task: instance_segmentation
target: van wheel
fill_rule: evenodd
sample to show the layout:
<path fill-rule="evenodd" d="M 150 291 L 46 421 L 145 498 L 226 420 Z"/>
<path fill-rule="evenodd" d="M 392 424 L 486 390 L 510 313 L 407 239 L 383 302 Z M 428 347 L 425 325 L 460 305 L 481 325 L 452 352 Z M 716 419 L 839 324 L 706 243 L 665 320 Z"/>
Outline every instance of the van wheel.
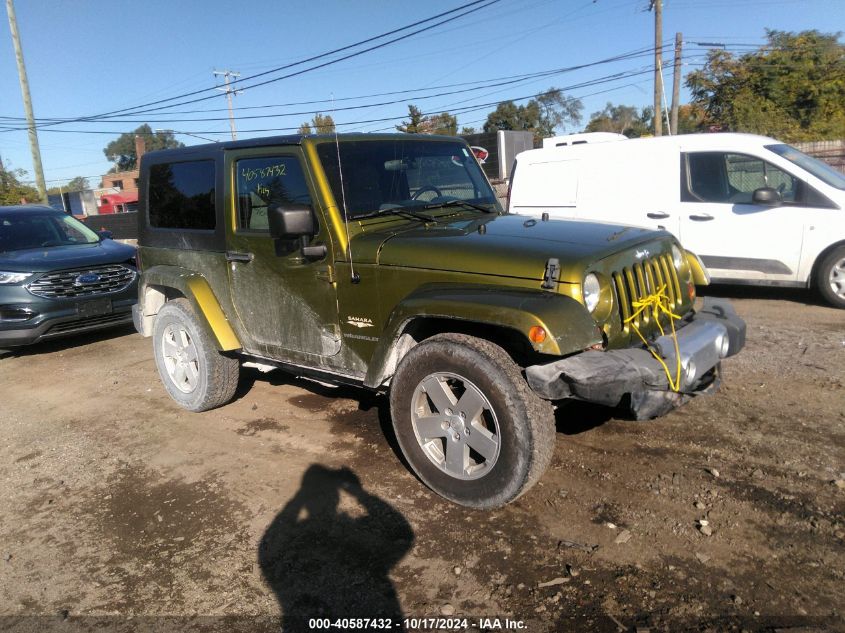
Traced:
<path fill-rule="evenodd" d="M 834 249 L 821 260 L 816 271 L 816 286 L 823 299 L 836 308 L 845 308 L 845 246 L 841 246 Z"/>
<path fill-rule="evenodd" d="M 156 316 L 153 331 L 154 356 L 161 379 L 170 396 L 183 407 L 191 411 L 200 412 L 224 405 L 233 398 L 239 379 L 239 360 L 222 355 L 211 342 L 205 331 L 200 325 L 190 303 L 185 298 L 166 302 Z"/>
<path fill-rule="evenodd" d="M 519 369 L 502 348 L 488 341 L 461 334 L 444 334 L 432 337 L 411 349 L 399 365 L 392 381 L 390 393 L 391 415 L 396 436 L 403 453 L 414 471 L 423 482 L 440 495 L 461 505 L 482 509 L 501 507 L 517 498 L 535 484 L 550 463 L 554 447 L 555 429 L 552 405 L 532 392 Z"/>

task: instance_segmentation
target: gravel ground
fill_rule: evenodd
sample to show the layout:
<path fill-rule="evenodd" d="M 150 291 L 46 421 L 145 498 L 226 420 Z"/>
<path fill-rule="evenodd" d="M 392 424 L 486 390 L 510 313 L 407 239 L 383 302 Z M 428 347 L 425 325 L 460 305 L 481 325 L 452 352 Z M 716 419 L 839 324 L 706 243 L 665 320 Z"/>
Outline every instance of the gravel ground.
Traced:
<path fill-rule="evenodd" d="M 275 630 L 310 631 L 308 619 L 330 614 L 356 618 L 450 617 L 455 630 L 496 630 L 507 626 L 529 631 L 723 631 L 845 631 L 845 313 L 813 303 L 803 293 L 722 290 L 710 291 L 731 298 L 749 326 L 746 350 L 725 362 L 722 391 L 697 400 L 659 420 L 637 423 L 605 409 L 577 406 L 559 408 L 555 458 L 538 485 L 513 505 L 495 512 L 470 511 L 445 502 L 422 486 L 402 462 L 391 434 L 386 399 L 360 391 L 328 388 L 281 374 L 245 371 L 236 401 L 218 410 L 196 415 L 177 408 L 159 383 L 149 341 L 126 329 L 42 345 L 0 356 L 0 500 L 0 630 Z M 433 630 L 427 622 L 415 622 L 407 630 Z"/>

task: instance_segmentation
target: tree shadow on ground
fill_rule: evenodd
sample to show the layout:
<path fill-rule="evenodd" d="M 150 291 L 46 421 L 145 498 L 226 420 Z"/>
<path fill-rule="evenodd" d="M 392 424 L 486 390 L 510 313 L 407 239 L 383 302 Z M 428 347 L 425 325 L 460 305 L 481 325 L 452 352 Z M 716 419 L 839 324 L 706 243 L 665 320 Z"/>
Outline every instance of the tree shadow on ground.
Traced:
<path fill-rule="evenodd" d="M 402 514 L 385 501 L 363 489 L 357 476 L 349 468 L 333 469 L 314 463 L 306 470 L 299 490 L 274 519 L 263 535 L 258 550 L 258 561 L 267 584 L 272 588 L 282 610 L 282 631 L 289 633 L 314 629 L 308 624 L 311 618 L 391 618 L 394 624 L 400 624 L 403 616 L 395 589 L 389 577 L 390 571 L 412 547 L 415 533 Z"/>

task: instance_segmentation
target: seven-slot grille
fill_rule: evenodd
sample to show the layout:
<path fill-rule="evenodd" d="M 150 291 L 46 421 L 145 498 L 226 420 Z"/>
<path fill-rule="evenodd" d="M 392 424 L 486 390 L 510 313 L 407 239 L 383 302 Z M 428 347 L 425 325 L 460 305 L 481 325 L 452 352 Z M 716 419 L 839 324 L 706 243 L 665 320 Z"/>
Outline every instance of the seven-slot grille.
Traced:
<path fill-rule="evenodd" d="M 134 270 L 124 265 L 115 264 L 90 268 L 70 270 L 46 273 L 27 286 L 31 293 L 38 296 L 48 298 L 68 298 L 99 295 L 121 291 L 130 285 L 136 275 Z"/>
<path fill-rule="evenodd" d="M 623 326 L 627 329 L 626 321 L 636 312 L 633 302 L 658 291 L 662 286 L 666 286 L 664 292 L 669 300 L 669 309 L 673 309 L 682 303 L 681 287 L 671 254 L 665 253 L 660 255 L 643 260 L 612 274 L 613 281 L 618 301 L 620 315 Z M 632 321 L 639 329 L 648 328 L 652 320 L 652 310 L 645 310 Z"/>

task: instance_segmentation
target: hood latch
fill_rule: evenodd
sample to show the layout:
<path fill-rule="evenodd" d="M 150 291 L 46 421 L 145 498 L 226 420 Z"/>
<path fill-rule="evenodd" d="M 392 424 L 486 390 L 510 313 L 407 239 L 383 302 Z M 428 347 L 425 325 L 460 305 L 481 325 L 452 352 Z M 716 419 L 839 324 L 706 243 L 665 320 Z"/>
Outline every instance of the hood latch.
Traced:
<path fill-rule="evenodd" d="M 550 258 L 546 261 L 543 281 L 541 285 L 543 289 L 551 290 L 555 288 L 559 278 L 560 270 L 559 260 L 556 258 Z"/>

